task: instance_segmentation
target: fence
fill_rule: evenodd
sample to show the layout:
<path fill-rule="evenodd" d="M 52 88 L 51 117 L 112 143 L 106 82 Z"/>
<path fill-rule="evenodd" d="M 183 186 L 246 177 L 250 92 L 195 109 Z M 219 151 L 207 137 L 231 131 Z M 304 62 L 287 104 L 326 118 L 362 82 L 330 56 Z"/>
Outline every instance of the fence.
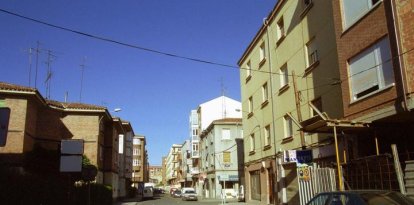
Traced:
<path fill-rule="evenodd" d="M 335 169 L 331 168 L 321 168 L 313 167 L 309 166 L 307 169 L 308 173 L 304 174 L 307 176 L 298 178 L 299 182 L 299 189 L 300 205 L 304 205 L 315 195 L 320 192 L 335 191 L 336 189 L 336 180 Z M 298 173 L 300 173 L 299 169 L 302 168 L 298 168 Z"/>

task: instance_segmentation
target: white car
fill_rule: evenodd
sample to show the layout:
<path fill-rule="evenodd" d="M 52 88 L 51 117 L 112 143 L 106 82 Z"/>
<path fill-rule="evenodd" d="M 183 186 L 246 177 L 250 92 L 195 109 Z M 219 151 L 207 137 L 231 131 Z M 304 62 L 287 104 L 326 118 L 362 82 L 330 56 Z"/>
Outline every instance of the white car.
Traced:
<path fill-rule="evenodd" d="M 193 200 L 197 201 L 198 199 L 195 191 L 193 190 L 195 189 L 190 190 L 192 189 L 188 189 L 184 191 L 183 191 L 181 195 L 182 200 L 185 201 L 189 200 Z"/>
<path fill-rule="evenodd" d="M 154 196 L 154 191 L 152 187 L 144 187 L 143 196 L 144 199 L 149 199 L 147 198 L 152 199 Z"/>

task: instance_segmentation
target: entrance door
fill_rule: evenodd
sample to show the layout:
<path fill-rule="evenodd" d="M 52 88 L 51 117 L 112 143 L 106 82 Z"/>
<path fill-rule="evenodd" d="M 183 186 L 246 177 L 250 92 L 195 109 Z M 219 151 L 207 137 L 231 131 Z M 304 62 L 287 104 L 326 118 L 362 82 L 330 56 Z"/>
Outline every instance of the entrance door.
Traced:
<path fill-rule="evenodd" d="M 260 175 L 260 170 L 258 170 L 250 172 L 250 175 L 251 199 L 256 200 L 261 200 L 261 192 Z"/>

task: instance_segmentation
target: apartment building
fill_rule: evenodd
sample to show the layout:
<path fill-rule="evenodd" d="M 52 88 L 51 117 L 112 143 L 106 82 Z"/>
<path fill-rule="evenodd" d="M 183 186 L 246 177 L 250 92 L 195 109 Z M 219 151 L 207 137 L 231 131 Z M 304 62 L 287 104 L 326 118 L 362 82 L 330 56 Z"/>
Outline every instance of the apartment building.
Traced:
<path fill-rule="evenodd" d="M 181 187 L 192 187 L 192 182 L 193 182 L 191 173 L 190 171 L 192 170 L 193 162 L 191 156 L 191 141 L 186 139 L 182 145 L 181 154 L 181 167 L 182 177 L 180 180 Z"/>
<path fill-rule="evenodd" d="M 84 155 L 89 159 L 91 164 L 95 165 L 99 169 L 96 178 L 96 182 L 102 184 L 107 184 L 112 186 L 112 196 L 115 198 L 122 196 L 126 193 L 126 183 L 128 164 L 125 162 L 124 155 L 119 155 L 119 145 L 118 141 L 121 136 L 128 135 L 127 129 L 131 132 L 133 132 L 131 124 L 126 125 L 124 129 L 116 125 L 119 118 L 115 119 L 105 107 L 81 103 L 71 103 L 54 101 L 45 99 L 37 90 L 33 88 L 0 82 L 0 104 L 5 107 L 9 107 L 11 111 L 8 138 L 4 147 L 0 147 L 0 156 L 2 163 L 18 167 L 22 167 L 24 162 L 23 156 L 37 149 L 42 149 L 51 151 L 60 152 L 60 144 L 62 139 L 79 139 L 84 141 Z M 50 169 L 53 167 L 59 168 L 59 160 L 46 162 L 50 165 L 45 167 L 44 173 L 57 173 L 59 170 Z M 124 161 L 119 165 L 119 160 Z M 41 159 L 37 163 L 42 164 Z M 120 171 L 124 174 L 119 176 Z M 118 184 L 121 180 L 121 186 Z"/>
<path fill-rule="evenodd" d="M 182 174 L 181 165 L 182 161 L 181 154 L 182 145 L 180 144 L 173 144 L 166 158 L 166 179 L 167 185 L 171 187 L 172 188 L 180 188 L 181 186 L 180 181 L 182 178 Z"/>
<path fill-rule="evenodd" d="M 387 157 L 381 154 L 392 153 L 391 144 L 395 144 L 398 151 L 403 170 L 405 166 L 405 161 L 414 158 L 414 147 L 409 145 L 414 144 L 412 125 L 414 121 L 413 109 L 414 105 L 413 96 L 414 85 L 413 81 L 414 61 L 414 32 L 413 10 L 414 1 L 410 0 L 381 1 L 369 0 L 354 1 L 346 0 L 335 0 L 333 3 L 336 41 L 341 82 L 343 111 L 345 119 L 357 122 L 368 122 L 371 129 L 348 134 L 342 138 L 346 148 L 346 153 L 342 158 L 349 162 L 343 165 L 345 170 L 344 177 L 351 188 L 357 187 L 369 189 L 375 186 L 384 189 L 400 189 L 397 183 L 383 183 L 389 181 L 398 181 L 392 167 L 390 176 L 385 179 L 378 180 L 372 174 L 383 174 L 382 167 L 377 163 L 386 164 Z M 366 177 L 375 178 L 370 184 L 349 176 L 353 173 L 347 171 L 354 167 L 359 169 L 360 173 L 368 171 L 357 164 L 360 159 L 373 158 L 367 165 L 374 167 Z"/>
<path fill-rule="evenodd" d="M 161 183 L 162 183 L 162 172 L 163 174 L 162 166 L 156 165 L 150 165 L 149 168 L 149 182 L 154 184 L 157 185 Z"/>
<path fill-rule="evenodd" d="M 196 190 L 198 194 L 200 194 L 203 186 L 204 180 L 206 176 L 200 174 L 200 160 L 199 149 L 200 151 L 199 143 L 201 133 L 215 120 L 227 118 L 241 118 L 242 115 L 240 111 L 241 109 L 241 103 L 235 100 L 225 96 L 221 96 L 216 98 L 198 105 L 197 110 L 192 110 L 190 114 L 190 137 L 192 144 L 192 161 L 193 161 L 191 173 L 193 182 L 192 181 L 192 185 Z"/>
<path fill-rule="evenodd" d="M 145 136 L 139 135 L 135 135 L 133 138 L 133 146 L 132 144 L 133 150 L 133 157 L 132 162 L 133 160 L 132 167 L 133 171 L 132 172 L 132 181 L 134 185 L 134 187 L 138 187 L 138 183 L 142 183 L 148 182 L 147 175 L 147 171 L 146 162 L 147 164 L 146 141 Z"/>
<path fill-rule="evenodd" d="M 167 163 L 166 159 L 167 159 L 166 157 L 162 157 L 162 185 L 165 187 L 167 185 L 166 176 L 166 168 L 167 170 L 166 161 Z"/>
<path fill-rule="evenodd" d="M 204 198 L 215 198 L 220 199 L 223 194 L 227 198 L 234 198 L 238 192 L 244 174 L 243 169 L 243 145 L 243 132 L 241 118 L 226 118 L 213 121 L 203 132 L 200 136 L 200 172 L 205 176 L 201 193 Z"/>
<path fill-rule="evenodd" d="M 314 134 L 301 132 L 299 123 L 315 116 L 318 110 L 331 118 L 335 119 L 343 117 L 342 105 L 340 81 L 333 15 L 332 1 L 288 0 L 280 0 L 276 4 L 247 48 L 239 61 L 242 98 L 245 160 L 246 200 L 262 204 L 299 204 L 298 183 L 296 163 L 285 159 L 284 154 L 289 150 L 300 150 L 305 149 L 312 150 L 314 161 L 322 165 L 327 164 L 335 158 L 334 146 L 330 135 Z"/>

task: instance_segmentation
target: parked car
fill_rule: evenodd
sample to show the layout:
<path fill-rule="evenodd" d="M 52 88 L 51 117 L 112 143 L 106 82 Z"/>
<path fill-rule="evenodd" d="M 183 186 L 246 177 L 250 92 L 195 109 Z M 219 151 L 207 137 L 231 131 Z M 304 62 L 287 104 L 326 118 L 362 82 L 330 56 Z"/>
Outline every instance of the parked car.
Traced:
<path fill-rule="evenodd" d="M 189 200 L 193 200 L 197 201 L 198 200 L 197 198 L 196 191 L 195 193 L 194 189 L 188 189 L 184 191 L 183 191 L 181 195 L 182 200 L 185 201 Z"/>
<path fill-rule="evenodd" d="M 329 192 L 319 193 L 308 202 L 307 205 L 414 205 L 414 200 L 403 195 L 397 192 L 380 190 L 353 190 L 351 191 L 333 192 Z"/>
<path fill-rule="evenodd" d="M 144 187 L 143 194 L 143 198 L 146 199 L 152 199 L 154 196 L 154 191 L 153 187 Z"/>
<path fill-rule="evenodd" d="M 177 198 L 181 197 L 181 192 L 182 194 L 181 190 L 176 189 L 178 190 L 173 191 L 172 197 Z"/>

